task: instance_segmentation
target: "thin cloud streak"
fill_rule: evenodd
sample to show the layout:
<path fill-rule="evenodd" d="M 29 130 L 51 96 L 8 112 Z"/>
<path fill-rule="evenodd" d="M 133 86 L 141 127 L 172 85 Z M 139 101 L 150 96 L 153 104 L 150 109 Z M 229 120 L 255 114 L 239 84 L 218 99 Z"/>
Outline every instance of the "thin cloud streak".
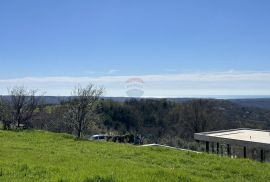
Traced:
<path fill-rule="evenodd" d="M 23 83 L 44 83 L 49 82 L 72 83 L 95 82 L 124 82 L 128 79 L 132 77 L 138 77 L 142 79 L 147 82 L 170 81 L 197 81 L 206 82 L 229 81 L 263 81 L 270 82 L 270 72 L 215 72 L 213 73 L 193 73 L 177 74 L 143 75 L 119 76 L 112 76 L 90 77 L 85 77 L 87 76 L 79 77 L 62 76 L 46 77 L 28 77 L 8 79 L 0 79 L 0 83 L 20 84 Z"/>
<path fill-rule="evenodd" d="M 176 97 L 196 95 L 200 96 L 203 95 L 270 95 L 270 72 L 241 72 L 232 71 L 228 72 L 196 73 L 170 74 L 145 75 L 105 76 L 72 77 L 70 76 L 42 77 L 29 77 L 9 79 L 0 79 L 0 94 L 7 94 L 7 89 L 15 85 L 23 85 L 32 89 L 37 89 L 41 91 L 45 91 L 47 95 L 69 95 L 72 89 L 78 84 L 85 85 L 88 83 L 93 83 L 106 89 L 106 96 L 126 96 L 126 81 L 131 78 L 138 77 L 144 81 L 144 87 L 145 97 Z"/>

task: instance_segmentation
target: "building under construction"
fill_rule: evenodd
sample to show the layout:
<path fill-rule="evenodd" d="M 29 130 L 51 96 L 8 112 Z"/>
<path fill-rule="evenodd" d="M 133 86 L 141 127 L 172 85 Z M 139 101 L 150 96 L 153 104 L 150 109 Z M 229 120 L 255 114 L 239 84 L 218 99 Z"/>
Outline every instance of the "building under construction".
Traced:
<path fill-rule="evenodd" d="M 220 155 L 226 155 L 233 158 L 239 157 L 242 158 L 247 158 L 264 162 L 265 161 L 270 162 L 270 131 L 244 128 L 239 128 L 241 129 L 236 129 L 216 131 L 199 133 L 195 133 L 194 136 L 195 140 L 196 140 L 202 144 L 204 144 L 204 150 L 209 153 L 214 153 Z"/>

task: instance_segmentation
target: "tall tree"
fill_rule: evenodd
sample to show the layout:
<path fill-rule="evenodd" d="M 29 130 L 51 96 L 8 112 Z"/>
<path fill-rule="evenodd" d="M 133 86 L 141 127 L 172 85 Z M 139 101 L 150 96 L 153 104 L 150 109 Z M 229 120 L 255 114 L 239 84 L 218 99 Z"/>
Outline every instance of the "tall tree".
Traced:
<path fill-rule="evenodd" d="M 92 121 L 96 120 L 97 118 L 97 110 L 99 105 L 100 97 L 103 94 L 104 90 L 103 88 L 99 88 L 93 85 L 94 84 L 90 84 L 85 87 L 84 88 L 80 86 L 76 87 L 73 92 L 72 96 L 67 105 L 68 110 L 67 114 L 68 118 L 75 130 L 77 137 L 80 138 L 82 137 L 82 134 Z"/>
<path fill-rule="evenodd" d="M 21 124 L 27 125 L 33 116 L 34 112 L 37 108 L 39 104 L 40 98 L 40 96 L 36 96 L 37 92 L 36 90 L 29 90 L 24 87 L 15 86 L 10 90 L 9 91 L 10 99 L 8 99 L 8 102 L 10 106 L 12 114 L 12 118 L 13 122 L 18 126 L 16 127 L 20 127 Z"/>
<path fill-rule="evenodd" d="M 183 115 L 185 120 L 185 122 L 187 129 L 194 133 L 206 131 L 207 127 L 208 129 L 209 124 L 214 124 L 213 121 L 214 118 L 212 116 L 215 111 L 211 104 L 212 103 L 208 100 L 200 99 L 195 99 L 186 104 L 183 111 L 184 111 Z"/>

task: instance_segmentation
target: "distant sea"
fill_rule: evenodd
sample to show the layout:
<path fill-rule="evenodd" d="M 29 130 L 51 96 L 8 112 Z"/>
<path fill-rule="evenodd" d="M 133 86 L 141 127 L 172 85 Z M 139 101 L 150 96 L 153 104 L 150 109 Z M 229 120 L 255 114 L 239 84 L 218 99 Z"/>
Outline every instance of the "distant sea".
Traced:
<path fill-rule="evenodd" d="M 217 95 L 213 96 L 198 96 L 194 98 L 208 98 L 223 99 L 270 99 L 270 95 Z"/>
<path fill-rule="evenodd" d="M 213 99 L 270 99 L 270 95 L 200 95 L 188 96 L 184 95 L 186 96 L 170 97 L 144 97 L 144 96 L 141 98 L 149 98 L 156 99 L 160 98 L 175 99 L 189 99 L 196 98 Z M 130 98 L 128 97 L 110 97 L 113 98 Z"/>

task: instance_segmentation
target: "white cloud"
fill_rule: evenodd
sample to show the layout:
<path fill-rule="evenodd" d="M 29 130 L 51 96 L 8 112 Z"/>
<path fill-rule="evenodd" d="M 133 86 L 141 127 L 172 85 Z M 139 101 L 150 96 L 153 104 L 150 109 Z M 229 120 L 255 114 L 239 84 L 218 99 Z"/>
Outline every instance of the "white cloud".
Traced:
<path fill-rule="evenodd" d="M 121 70 L 114 69 L 112 69 L 108 71 L 107 74 L 110 74 L 108 75 L 113 74 L 120 71 Z"/>
<path fill-rule="evenodd" d="M 6 79 L 0 79 L 0 94 L 6 94 L 6 88 L 16 85 L 23 85 L 30 88 L 46 91 L 47 95 L 69 95 L 73 87 L 78 84 L 84 85 L 90 82 L 105 87 L 107 91 L 107 96 L 125 96 L 125 83 L 129 78 L 136 77 L 143 79 L 145 83 L 144 88 L 145 92 L 145 96 L 162 97 L 175 97 L 191 95 L 270 95 L 270 72 L 247 72 L 230 71 L 226 72 L 191 73 L 175 74 L 138 75 L 133 75 L 129 76 L 125 75 L 121 76 L 103 76 L 97 77 L 93 76 L 81 77 L 60 76 L 52 77 L 30 77 Z M 118 70 L 111 70 L 107 73 L 112 73 Z"/>
<path fill-rule="evenodd" d="M 88 76 L 78 77 L 63 76 L 45 77 L 28 77 L 8 79 L 0 79 L 0 83 L 29 83 L 38 82 L 42 83 L 47 82 L 59 82 L 63 83 L 64 82 L 68 83 L 89 82 L 114 82 L 125 81 L 130 78 L 134 77 L 138 77 L 146 81 L 200 81 L 204 82 L 223 81 L 270 81 L 270 72 L 213 72 L 211 73 L 195 73 L 173 74 L 167 74 L 145 75 L 141 75 L 119 76 L 108 76 L 92 77 Z M 107 74 L 112 73 L 118 70 L 110 70 Z"/>
<path fill-rule="evenodd" d="M 82 71 L 82 73 L 92 75 L 111 75 L 120 71 L 121 70 L 115 69 L 111 69 L 107 71 L 102 71 L 90 70 L 86 70 Z"/>

